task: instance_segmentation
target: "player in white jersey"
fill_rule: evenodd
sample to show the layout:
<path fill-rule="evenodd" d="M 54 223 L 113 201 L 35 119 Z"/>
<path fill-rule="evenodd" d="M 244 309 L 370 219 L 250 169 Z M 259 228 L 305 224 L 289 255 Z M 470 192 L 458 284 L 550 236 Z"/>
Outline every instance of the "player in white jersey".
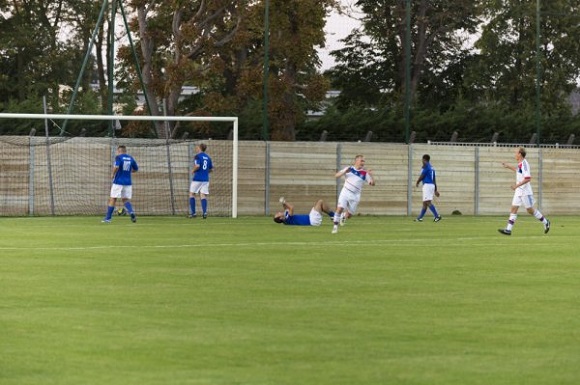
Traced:
<path fill-rule="evenodd" d="M 338 233 L 338 224 L 355 213 L 361 198 L 362 189 L 364 184 L 375 185 L 371 170 L 364 170 L 365 159 L 363 155 L 356 155 L 353 165 L 344 168 L 336 173 L 336 178 L 345 177 L 345 181 L 343 187 L 339 196 L 333 222 L 334 222 L 332 233 Z"/>
<path fill-rule="evenodd" d="M 543 223 L 545 235 L 550 231 L 550 221 L 543 216 L 541 212 L 533 207 L 534 203 L 533 191 L 531 184 L 531 173 L 529 164 L 525 158 L 526 152 L 524 148 L 520 147 L 515 150 L 515 158 L 518 163 L 517 167 L 512 166 L 502 162 L 502 166 L 516 172 L 516 183 L 510 187 L 514 192 L 510 214 L 506 228 L 497 230 L 502 234 L 507 235 L 511 235 L 513 227 L 517 218 L 518 209 L 523 204 L 528 213 L 534 216 Z"/>

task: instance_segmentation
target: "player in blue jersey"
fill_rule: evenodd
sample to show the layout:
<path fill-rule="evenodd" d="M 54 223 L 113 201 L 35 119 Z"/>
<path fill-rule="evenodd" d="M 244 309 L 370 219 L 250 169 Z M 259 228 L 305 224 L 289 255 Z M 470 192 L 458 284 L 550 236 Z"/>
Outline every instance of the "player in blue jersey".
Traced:
<path fill-rule="evenodd" d="M 282 223 L 286 225 L 307 226 L 319 226 L 321 225 L 324 213 L 332 217 L 334 216 L 334 212 L 330 211 L 329 206 L 322 200 L 318 200 L 312 208 L 309 214 L 294 214 L 294 209 L 293 204 L 287 203 L 283 197 L 279 199 L 284 208 L 284 212 L 277 212 L 273 218 L 276 223 Z"/>
<path fill-rule="evenodd" d="M 196 154 L 194 158 L 194 164 L 192 172 L 193 176 L 190 186 L 189 200 L 190 206 L 190 213 L 189 217 L 192 218 L 196 217 L 196 196 L 199 196 L 202 210 L 202 216 L 205 220 L 207 217 L 207 210 L 208 206 L 207 199 L 207 195 L 209 195 L 209 186 L 210 174 L 213 170 L 213 164 L 211 158 L 205 153 L 207 146 L 202 143 L 197 145 L 196 146 Z"/>
<path fill-rule="evenodd" d="M 436 207 L 432 203 L 434 196 L 439 198 L 440 194 L 437 189 L 435 169 L 430 165 L 430 156 L 426 153 L 422 158 L 422 168 L 421 173 L 416 183 L 417 188 L 422 181 L 423 185 L 423 204 L 422 209 L 419 215 L 415 220 L 416 221 L 421 222 L 428 209 L 434 214 L 434 222 L 439 222 L 442 218 L 437 211 Z"/>
<path fill-rule="evenodd" d="M 127 153 L 126 146 L 120 145 L 117 149 L 117 153 L 112 171 L 112 184 L 106 216 L 102 222 L 110 224 L 117 199 L 121 198 L 125 208 L 129 214 L 132 222 L 136 222 L 136 216 L 134 210 L 130 201 L 132 197 L 132 173 L 138 171 L 138 167 L 137 163 L 133 157 Z"/>

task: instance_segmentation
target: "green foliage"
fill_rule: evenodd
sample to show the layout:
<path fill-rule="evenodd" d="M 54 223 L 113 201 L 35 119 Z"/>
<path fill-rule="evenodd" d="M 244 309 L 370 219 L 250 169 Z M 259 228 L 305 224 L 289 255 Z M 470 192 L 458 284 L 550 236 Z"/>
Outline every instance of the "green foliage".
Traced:
<path fill-rule="evenodd" d="M 541 2 L 540 47 L 537 52 L 536 15 L 535 3 L 517 2 L 490 1 L 443 2 L 411 2 L 411 60 L 409 85 L 412 97 L 411 124 L 419 140 L 449 140 L 456 130 L 463 141 L 486 141 L 498 132 L 502 141 L 526 142 L 540 129 L 543 143 L 560 143 L 577 129 L 577 118 L 572 116 L 567 98 L 575 88 L 580 74 L 577 34 L 579 26 L 577 14 L 579 7 L 566 1 Z M 358 110 L 403 110 L 405 85 L 405 2 L 359 0 L 357 4 L 365 14 L 361 31 L 355 31 L 345 39 L 345 48 L 334 52 L 338 65 L 328 73 L 334 87 L 341 90 L 336 106 L 347 115 Z M 475 43 L 475 50 L 465 50 L 465 32 L 475 32 L 478 26 L 482 31 Z M 380 126 L 378 137 L 395 137 L 384 133 L 392 130 Z M 359 117 L 362 126 L 367 113 L 361 112 Z M 347 139 L 351 134 L 345 130 L 341 135 Z M 354 127 L 360 126 L 355 118 Z"/>

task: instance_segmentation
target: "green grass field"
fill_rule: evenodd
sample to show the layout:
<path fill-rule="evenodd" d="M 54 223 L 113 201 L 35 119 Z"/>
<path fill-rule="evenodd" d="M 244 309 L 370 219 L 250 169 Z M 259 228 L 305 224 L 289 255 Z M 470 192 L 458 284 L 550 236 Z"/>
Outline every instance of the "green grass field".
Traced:
<path fill-rule="evenodd" d="M 452 385 L 579 384 L 580 372 L 580 217 L 553 217 L 551 234 L 544 236 L 541 224 L 523 211 L 511 237 L 496 233 L 508 217 L 446 217 L 439 223 L 415 223 L 408 217 L 355 217 L 334 236 L 328 218 L 321 228 L 290 227 L 274 224 L 270 218 L 215 218 L 190 220 L 176 217 L 141 217 L 135 225 L 126 217 L 118 217 L 108 226 L 95 217 L 0 218 L 0 385 L 54 384 L 59 385 L 247 384 L 252 385 L 424 384 Z"/>

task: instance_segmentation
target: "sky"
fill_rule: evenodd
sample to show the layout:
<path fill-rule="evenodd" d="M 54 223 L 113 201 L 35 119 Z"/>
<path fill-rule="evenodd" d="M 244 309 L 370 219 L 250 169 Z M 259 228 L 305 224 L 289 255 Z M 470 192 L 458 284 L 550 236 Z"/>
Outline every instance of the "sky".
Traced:
<path fill-rule="evenodd" d="M 344 38 L 350 33 L 352 29 L 357 27 L 359 24 L 357 18 L 361 16 L 353 6 L 355 0 L 341 0 L 342 5 L 346 6 L 351 16 L 341 15 L 335 12 L 330 16 L 325 27 L 326 39 L 326 47 L 319 50 L 319 56 L 322 62 L 321 71 L 331 68 L 335 63 L 333 57 L 329 55 L 331 51 L 339 49 L 343 46 L 339 41 Z"/>

